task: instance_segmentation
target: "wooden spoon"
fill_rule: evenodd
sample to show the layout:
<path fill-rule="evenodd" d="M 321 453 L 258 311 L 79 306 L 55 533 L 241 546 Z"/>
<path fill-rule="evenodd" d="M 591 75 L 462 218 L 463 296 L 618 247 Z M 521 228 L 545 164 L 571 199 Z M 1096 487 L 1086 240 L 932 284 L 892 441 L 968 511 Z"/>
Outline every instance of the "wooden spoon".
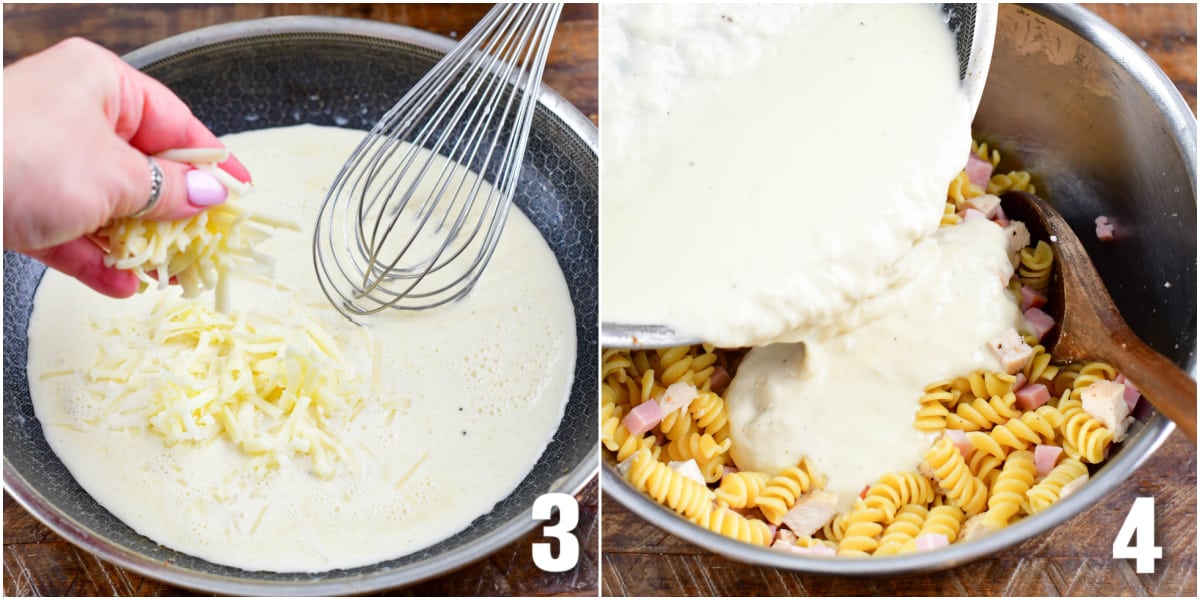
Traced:
<path fill-rule="evenodd" d="M 1155 351 L 1136 336 L 1124 321 L 1079 239 L 1062 216 L 1047 203 L 1033 194 L 1013 191 L 1002 195 L 1004 212 L 1011 218 L 1023 221 L 1035 238 L 1048 240 L 1054 250 L 1055 258 L 1050 297 L 1056 323 L 1043 342 L 1056 359 L 1068 361 L 1099 360 L 1111 365 L 1133 382 L 1151 404 L 1171 420 L 1194 442 L 1196 438 L 1197 383 L 1175 363 Z"/>

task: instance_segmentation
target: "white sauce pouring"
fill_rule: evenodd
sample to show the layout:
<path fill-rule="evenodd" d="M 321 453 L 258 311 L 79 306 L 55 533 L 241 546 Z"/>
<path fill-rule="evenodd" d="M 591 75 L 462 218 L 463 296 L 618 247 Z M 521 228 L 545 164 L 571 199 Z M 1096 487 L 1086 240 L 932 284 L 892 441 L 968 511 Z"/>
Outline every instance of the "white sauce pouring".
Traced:
<path fill-rule="evenodd" d="M 101 341 L 88 322 L 147 314 L 156 294 L 118 301 L 83 292 L 80 283 L 49 270 L 38 290 L 30 326 L 29 375 L 34 408 L 52 448 L 82 486 L 101 504 L 137 531 L 166 546 L 214 562 L 250 570 L 315 571 L 360 566 L 408 554 L 455 534 L 507 496 L 532 468 L 559 425 L 572 382 L 576 345 L 573 307 L 557 259 L 528 219 L 515 209 L 486 273 L 468 299 L 429 312 L 388 313 L 370 321 L 370 336 L 380 344 L 384 401 L 370 403 L 340 436 L 355 449 L 358 466 L 339 465 L 337 476 L 328 483 L 308 474 L 304 458 L 266 477 L 256 476 L 230 442 L 222 438 L 201 447 L 184 444 L 169 449 L 143 426 L 114 430 L 130 418 L 112 414 L 97 427 L 87 427 L 85 419 L 106 412 L 80 392 Z M 224 141 L 256 177 L 252 204 L 302 222 L 305 232 L 278 231 L 261 249 L 277 259 L 275 279 L 299 291 L 300 301 L 320 313 L 354 365 L 369 370 L 372 350 L 362 331 L 338 316 L 317 286 L 311 263 L 311 218 L 335 172 L 364 134 L 343 129 L 300 126 L 225 136 Z M 292 293 L 250 281 L 234 280 L 233 308 L 284 312 Z M 74 369 L 76 374 L 40 379 L 43 374 Z"/>
<path fill-rule="evenodd" d="M 717 5 L 605 5 L 601 18 L 602 112 L 601 309 L 603 322 L 665 325 L 727 348 L 803 338 L 800 329 L 835 321 L 848 307 L 894 283 L 894 264 L 937 228 L 947 184 L 963 166 L 970 143 L 970 109 L 960 86 L 953 42 L 935 6 Z"/>

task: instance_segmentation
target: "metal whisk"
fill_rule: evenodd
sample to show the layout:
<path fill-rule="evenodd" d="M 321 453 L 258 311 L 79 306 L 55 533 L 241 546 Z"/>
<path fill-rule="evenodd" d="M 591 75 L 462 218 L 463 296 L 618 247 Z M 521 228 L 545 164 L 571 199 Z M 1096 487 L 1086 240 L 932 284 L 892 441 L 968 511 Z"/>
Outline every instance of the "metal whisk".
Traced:
<path fill-rule="evenodd" d="M 332 304 L 350 320 L 387 309 L 421 310 L 445 304 L 469 293 L 491 258 L 506 220 L 522 164 L 540 84 L 553 32 L 562 10 L 562 4 L 499 4 L 378 121 L 341 169 L 322 204 L 313 237 L 313 260 L 322 289 Z"/>

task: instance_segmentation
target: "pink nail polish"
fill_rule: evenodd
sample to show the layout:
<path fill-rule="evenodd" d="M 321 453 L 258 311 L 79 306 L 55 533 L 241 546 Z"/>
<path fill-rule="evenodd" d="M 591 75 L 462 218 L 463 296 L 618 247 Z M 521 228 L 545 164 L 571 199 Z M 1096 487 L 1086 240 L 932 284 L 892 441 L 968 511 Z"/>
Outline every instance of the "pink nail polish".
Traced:
<path fill-rule="evenodd" d="M 186 173 L 186 182 L 189 203 L 198 207 L 207 207 L 224 203 L 228 196 L 228 191 L 215 177 L 201 170 L 191 170 Z"/>

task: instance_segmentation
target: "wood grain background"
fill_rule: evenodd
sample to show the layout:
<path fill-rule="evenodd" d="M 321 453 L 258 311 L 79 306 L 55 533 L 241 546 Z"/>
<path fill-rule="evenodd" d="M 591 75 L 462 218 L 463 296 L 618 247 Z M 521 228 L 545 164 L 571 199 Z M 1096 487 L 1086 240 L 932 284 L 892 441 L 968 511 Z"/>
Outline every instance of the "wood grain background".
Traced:
<path fill-rule="evenodd" d="M 739 563 L 705 551 L 649 524 L 606 495 L 603 500 L 601 585 L 603 595 L 657 596 L 706 596 L 809 595 L 872 596 L 1005 595 L 1038 596 L 1078 595 L 1123 596 L 1172 595 L 1195 597 L 1197 592 L 1196 446 L 1177 431 L 1119 490 L 1097 505 L 1046 534 L 997 555 L 945 572 L 883 578 L 852 578 L 808 575 Z M 1160 65 L 1195 112 L 1196 106 L 1196 4 L 1159 5 L 1089 4 L 1085 6 L 1113 24 L 1143 48 Z M 1111 559 L 1111 544 L 1135 497 L 1152 495 L 1156 501 L 1156 542 L 1164 550 L 1154 575 L 1136 574 L 1131 561 Z"/>
<path fill-rule="evenodd" d="M 4 65 L 8 64 L 72 35 L 84 36 L 121 54 L 181 32 L 215 24 L 262 17 L 304 14 L 363 18 L 402 24 L 453 37 L 464 34 L 489 9 L 489 5 L 373 4 L 309 5 L 298 4 L 82 5 L 4 5 Z M 172 596 L 193 594 L 111 565 L 59 538 L 4 494 L 3 595 L 63 596 L 68 595 L 147 596 Z M 392 590 L 385 595 L 516 596 L 551 595 L 597 595 L 598 585 L 598 485 L 594 479 L 579 497 L 581 522 L 576 532 L 583 550 L 577 569 L 561 574 L 542 573 L 532 562 L 530 544 L 544 540 L 536 530 L 489 557 L 440 578 L 399 590 Z M 596 4 L 566 6 L 556 32 L 543 80 L 596 122 L 598 110 Z"/>

